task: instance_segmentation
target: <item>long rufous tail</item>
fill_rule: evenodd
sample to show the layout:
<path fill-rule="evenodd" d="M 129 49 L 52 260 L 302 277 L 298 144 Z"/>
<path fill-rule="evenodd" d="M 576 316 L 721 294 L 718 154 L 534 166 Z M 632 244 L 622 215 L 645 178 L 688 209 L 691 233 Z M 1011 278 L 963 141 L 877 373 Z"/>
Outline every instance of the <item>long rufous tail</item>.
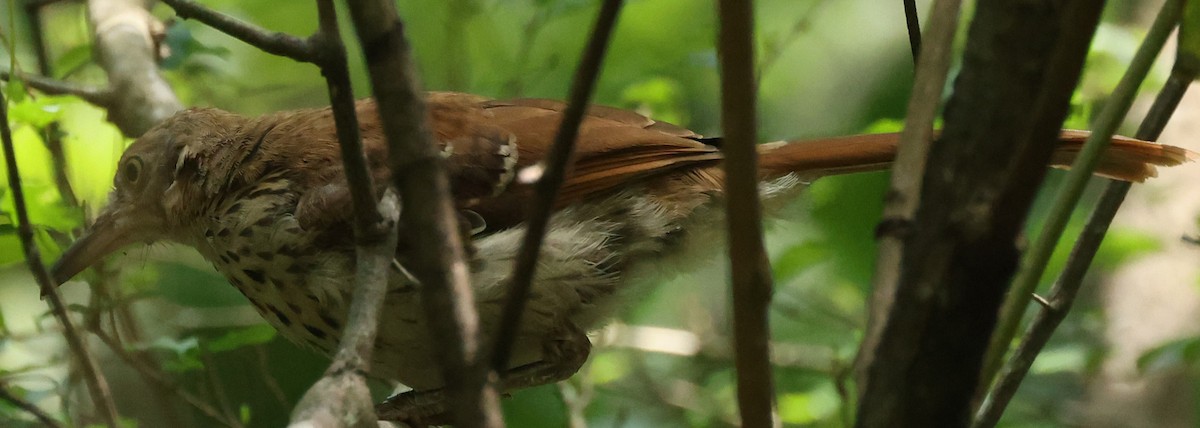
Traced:
<path fill-rule="evenodd" d="M 813 177 L 888 169 L 895 157 L 900 133 L 861 135 L 795 142 L 765 144 L 760 146 L 760 170 L 764 178 L 780 176 L 794 171 Z M 1156 166 L 1171 166 L 1200 159 L 1200 154 L 1182 148 L 1154 143 L 1121 136 L 1114 136 L 1097 169 L 1096 175 L 1127 181 L 1140 182 L 1157 175 Z M 1069 167 L 1081 149 L 1090 132 L 1085 131 L 1063 130 L 1060 136 L 1059 145 L 1051 158 L 1050 166 L 1061 168 Z"/>

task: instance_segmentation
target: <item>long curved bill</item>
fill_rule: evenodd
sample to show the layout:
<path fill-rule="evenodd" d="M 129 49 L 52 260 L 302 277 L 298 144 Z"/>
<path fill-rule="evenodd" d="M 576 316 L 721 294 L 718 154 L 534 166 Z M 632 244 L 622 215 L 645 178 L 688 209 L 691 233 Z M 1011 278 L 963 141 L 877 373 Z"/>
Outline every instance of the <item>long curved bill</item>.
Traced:
<path fill-rule="evenodd" d="M 61 258 L 51 267 L 51 275 L 56 285 L 60 285 L 87 268 L 124 246 L 135 242 L 133 235 L 134 230 L 129 221 L 123 221 L 120 211 L 107 211 L 100 216 L 63 254 Z"/>

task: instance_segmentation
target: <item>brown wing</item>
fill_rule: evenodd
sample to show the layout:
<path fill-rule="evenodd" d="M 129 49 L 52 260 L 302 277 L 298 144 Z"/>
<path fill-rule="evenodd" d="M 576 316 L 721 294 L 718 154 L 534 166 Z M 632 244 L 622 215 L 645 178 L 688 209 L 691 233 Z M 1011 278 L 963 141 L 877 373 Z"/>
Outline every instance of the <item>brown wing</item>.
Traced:
<path fill-rule="evenodd" d="M 700 135 L 669 123 L 658 122 L 633 112 L 609 107 L 592 106 L 581 126 L 575 149 L 575 156 L 560 191 L 557 203 L 560 207 L 615 189 L 626 183 L 680 168 L 690 168 L 714 164 L 722 158 L 717 148 L 695 140 Z M 486 100 L 480 103 L 486 123 L 506 130 L 512 134 L 519 153 L 518 169 L 540 162 L 552 144 L 566 105 L 557 101 L 541 99 Z M 507 227 L 519 222 L 532 194 L 528 185 L 516 183 L 498 197 L 475 201 L 467 206 L 490 220 L 489 228 Z M 466 96 L 455 97 L 442 94 L 430 99 L 479 101 Z M 435 129 L 445 125 L 435 123 Z"/>

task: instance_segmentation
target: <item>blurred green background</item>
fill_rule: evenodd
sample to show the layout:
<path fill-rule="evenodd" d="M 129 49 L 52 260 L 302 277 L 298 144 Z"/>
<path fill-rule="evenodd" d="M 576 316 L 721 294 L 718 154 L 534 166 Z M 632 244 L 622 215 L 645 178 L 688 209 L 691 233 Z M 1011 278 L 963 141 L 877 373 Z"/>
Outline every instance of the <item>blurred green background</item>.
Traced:
<path fill-rule="evenodd" d="M 112 274 L 82 276 L 100 284 L 104 292 L 90 293 L 80 280 L 64 286 L 78 316 L 116 329 L 127 347 L 154 356 L 179 387 L 249 426 L 281 426 L 296 399 L 324 368 L 325 358 L 275 336 L 239 294 L 190 249 L 162 244 L 130 248 L 107 264 Z M 616 326 L 593 335 L 596 348 L 588 365 L 571 382 L 514 393 L 504 404 L 510 426 L 727 426 L 736 422 L 725 265 L 716 252 L 693 272 L 653 281 L 651 294 L 624 307 Z M 771 223 L 769 239 L 777 290 L 771 316 L 781 417 L 788 426 L 844 426 L 853 413 L 851 364 L 863 330 L 874 257 L 873 229 L 879 217 L 886 172 L 822 179 Z M 774 140 L 899 130 L 913 71 L 900 0 L 759 0 L 757 8 L 762 138 Z M 415 0 L 399 2 L 425 87 L 503 97 L 563 98 L 598 5 L 593 0 Z M 595 102 L 631 109 L 711 135 L 718 134 L 719 101 L 713 2 L 692 0 L 630 0 L 624 9 L 598 87 Z M 128 141 L 104 120 L 104 112 L 73 97 L 48 97 L 12 83 L 6 85 L 23 178 L 44 256 L 53 261 L 86 214 L 103 205 L 117 157 Z M 181 21 L 169 26 L 164 73 L 186 106 L 212 106 L 250 115 L 327 104 L 325 84 L 315 67 L 266 54 L 195 22 Z M 13 226 L 8 188 L 0 188 L 5 206 L 0 223 L 0 381 L 56 415 L 78 401 L 79 381 L 71 376 L 58 330 L 25 270 Z M 1078 424 L 1069 407 L 1082 396 L 1107 351 L 1100 335 L 1106 321 L 1093 290 L 1085 296 L 1042 356 L 1003 423 L 1010 426 L 1058 426 Z M 1115 83 L 1144 32 L 1149 2 L 1111 1 L 1067 125 L 1082 129 Z M 170 393 L 150 386 L 110 352 L 99 353 L 124 415 L 139 426 L 212 426 L 216 423 Z M 47 7 L 44 19 L 55 78 L 102 86 L 105 76 L 91 57 L 91 43 L 83 4 L 63 2 Z M 315 8 L 308 2 L 209 0 L 203 4 L 271 29 L 306 36 L 316 29 Z M 8 65 L 30 72 L 37 70 L 22 9 L 12 0 L 0 12 Z M 55 186 L 49 157 L 42 143 L 52 122 L 59 123 L 66 149 L 69 177 L 84 205 L 79 208 L 63 203 Z M 1156 240 L 1135 231 L 1118 229 L 1108 238 L 1097 264 L 1101 272 L 1160 247 Z M 1176 365 L 1189 365 L 1198 345 L 1177 342 L 1151 356 Z M 25 414 L 0 401 L 0 426 L 33 425 Z M 365 72 L 356 56 L 350 63 L 357 95 L 370 95 Z M 153 12 L 164 20 L 174 13 L 159 4 Z M 1165 73 L 1161 69 L 1146 87 L 1156 88 Z M 386 382 L 377 382 L 380 398 L 390 390 Z"/>

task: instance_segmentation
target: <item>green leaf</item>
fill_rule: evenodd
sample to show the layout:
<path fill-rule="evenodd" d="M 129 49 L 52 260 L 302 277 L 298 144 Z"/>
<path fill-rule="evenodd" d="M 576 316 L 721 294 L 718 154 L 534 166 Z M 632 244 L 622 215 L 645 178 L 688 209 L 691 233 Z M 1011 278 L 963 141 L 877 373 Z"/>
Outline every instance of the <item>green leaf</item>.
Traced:
<path fill-rule="evenodd" d="M 150 349 L 167 351 L 172 358 L 168 358 L 164 360 L 163 365 L 166 370 L 178 373 L 202 369 L 204 367 L 202 362 L 199 358 L 199 340 L 195 337 L 190 337 L 179 339 L 164 336 L 159 338 L 153 342 L 148 344 L 137 346 L 141 349 Z"/>
<path fill-rule="evenodd" d="M 1184 1 L 1184 9 L 1181 20 L 1178 38 L 1176 66 L 1192 73 L 1200 73 L 1200 3 L 1195 1 Z"/>
<path fill-rule="evenodd" d="M 1192 337 L 1172 341 L 1150 350 L 1140 356 L 1137 361 L 1137 367 L 1142 373 L 1173 368 L 1181 366 L 1190 367 L 1194 365 L 1200 357 L 1200 337 Z"/>
<path fill-rule="evenodd" d="M 242 424 L 249 425 L 251 418 L 251 409 L 248 405 L 243 403 L 239 408 L 239 418 Z"/>
<path fill-rule="evenodd" d="M 187 60 L 193 56 L 206 54 L 215 56 L 219 58 L 227 58 L 230 54 L 229 49 L 222 46 L 209 46 L 197 40 L 186 25 L 172 25 L 167 30 L 164 43 L 169 47 L 170 56 L 161 62 L 160 66 L 165 69 L 176 69 L 182 67 Z"/>
<path fill-rule="evenodd" d="M 91 62 L 93 57 L 91 44 L 82 44 L 73 47 L 59 57 L 55 62 L 54 70 L 57 70 L 57 77 L 61 78 L 70 73 L 75 71 Z"/>
<path fill-rule="evenodd" d="M 5 94 L 10 103 L 22 103 L 26 98 L 26 86 L 23 80 L 16 76 L 12 76 L 5 89 Z"/>
<path fill-rule="evenodd" d="M 233 330 L 228 332 L 223 335 L 208 342 L 206 349 L 211 352 L 220 352 L 238 349 L 243 347 L 268 343 L 276 337 L 276 330 L 268 324 L 259 324 L 252 326 Z"/>

